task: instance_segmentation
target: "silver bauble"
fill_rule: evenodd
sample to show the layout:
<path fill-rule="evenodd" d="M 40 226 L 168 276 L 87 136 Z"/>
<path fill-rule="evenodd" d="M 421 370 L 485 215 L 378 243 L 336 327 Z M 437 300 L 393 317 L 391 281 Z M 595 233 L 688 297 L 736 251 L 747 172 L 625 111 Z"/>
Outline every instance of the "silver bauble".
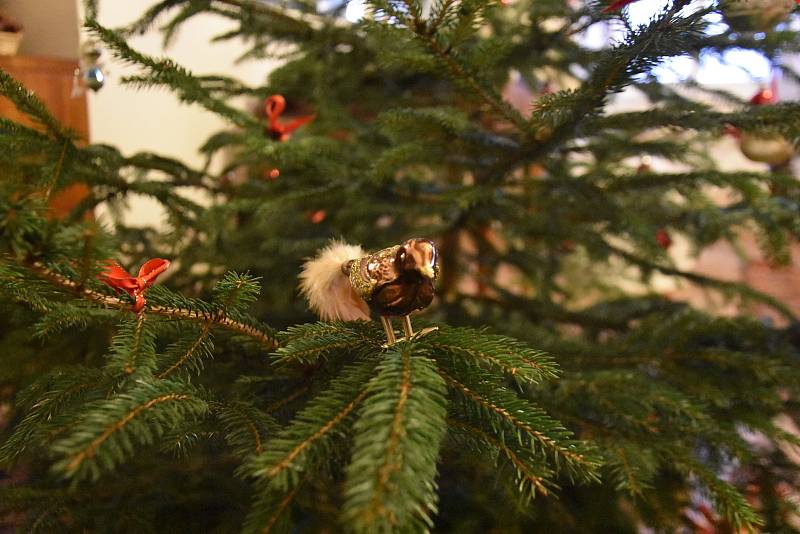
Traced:
<path fill-rule="evenodd" d="M 94 91 L 97 91 L 102 88 L 105 82 L 105 75 L 99 66 L 92 66 L 85 69 L 83 77 L 86 87 Z"/>

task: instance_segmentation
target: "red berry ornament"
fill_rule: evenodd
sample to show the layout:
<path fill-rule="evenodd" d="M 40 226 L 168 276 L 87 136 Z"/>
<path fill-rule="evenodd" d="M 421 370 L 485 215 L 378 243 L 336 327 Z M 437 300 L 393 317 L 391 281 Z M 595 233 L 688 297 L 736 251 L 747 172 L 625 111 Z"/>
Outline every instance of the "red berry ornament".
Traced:
<path fill-rule="evenodd" d="M 667 230 L 661 228 L 656 231 L 655 238 L 656 242 L 662 249 L 666 250 L 670 248 L 673 242 L 671 237 Z"/>
<path fill-rule="evenodd" d="M 308 218 L 314 224 L 319 224 L 324 221 L 327 216 L 326 210 L 318 210 L 311 213 Z"/>

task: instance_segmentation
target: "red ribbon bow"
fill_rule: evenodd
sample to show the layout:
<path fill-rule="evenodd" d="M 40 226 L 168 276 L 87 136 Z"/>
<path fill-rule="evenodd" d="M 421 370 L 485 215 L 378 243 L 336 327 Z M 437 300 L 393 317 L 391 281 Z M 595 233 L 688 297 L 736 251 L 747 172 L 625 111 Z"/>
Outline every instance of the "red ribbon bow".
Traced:
<path fill-rule="evenodd" d="M 170 261 L 158 258 L 153 258 L 142 265 L 136 277 L 131 276 L 119 263 L 113 260 L 108 260 L 106 264 L 106 269 L 98 275 L 99 279 L 114 288 L 120 290 L 127 292 L 135 301 L 133 311 L 138 312 L 142 310 L 146 303 L 145 295 L 145 291 L 154 284 L 158 276 L 162 273 L 167 270 L 170 265 Z"/>
<path fill-rule="evenodd" d="M 269 97 L 265 103 L 265 109 L 268 120 L 268 132 L 271 137 L 279 141 L 284 141 L 288 140 L 293 132 L 300 127 L 314 119 L 316 115 L 308 115 L 297 118 L 286 123 L 281 123 L 279 119 L 286 106 L 285 98 L 281 95 L 277 94 Z"/>

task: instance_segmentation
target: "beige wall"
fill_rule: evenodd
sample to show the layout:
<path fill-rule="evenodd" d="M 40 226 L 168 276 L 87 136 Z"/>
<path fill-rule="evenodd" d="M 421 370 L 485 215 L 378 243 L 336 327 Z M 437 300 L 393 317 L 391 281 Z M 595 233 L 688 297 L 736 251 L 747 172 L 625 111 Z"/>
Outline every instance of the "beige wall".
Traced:
<path fill-rule="evenodd" d="M 167 89 L 136 90 L 118 83 L 124 75 L 135 73 L 137 69 L 114 60 L 106 52 L 101 58 L 107 78 L 106 84 L 99 92 L 88 95 L 91 142 L 113 144 L 125 154 L 149 151 L 176 158 L 192 166 L 199 166 L 204 163 L 197 150 L 211 134 L 229 126 L 215 115 L 199 107 L 183 104 Z M 157 56 L 165 55 L 198 74 L 222 74 L 235 77 L 249 84 L 262 84 L 276 63 L 266 61 L 235 64 L 235 59 L 246 51 L 245 42 L 235 41 L 211 44 L 210 39 L 233 28 L 233 24 L 224 18 L 204 14 L 194 18 L 183 27 L 167 51 L 163 50 L 161 36 L 157 30 L 131 38 L 128 44 L 142 52 Z M 25 28 L 20 54 L 78 58 L 80 45 L 88 36 L 82 29 L 83 9 L 81 0 L 0 0 L 0 10 L 18 20 Z M 157 1 L 153 0 L 99 0 L 99 22 L 109 28 L 125 26 Z M 129 224 L 150 224 L 160 219 L 161 211 L 157 204 L 145 198 L 132 198 L 125 220 Z M 239 100 L 236 104 L 251 107 L 256 103 Z"/>
<path fill-rule="evenodd" d="M 107 84 L 100 91 L 89 95 L 90 132 L 93 142 L 111 144 L 118 147 L 125 155 L 141 151 L 150 151 L 177 158 L 190 165 L 199 167 L 204 162 L 197 150 L 212 133 L 229 126 L 220 118 L 198 106 L 183 104 L 167 89 L 137 90 L 120 84 L 119 80 L 125 75 L 136 72 L 135 68 L 119 63 L 106 54 L 100 59 L 106 64 Z M 130 38 L 129 44 L 136 49 L 155 56 L 167 55 L 179 64 L 198 74 L 222 74 L 235 77 L 249 84 L 262 84 L 275 64 L 267 61 L 236 64 L 234 60 L 246 50 L 244 42 L 236 41 L 213 44 L 209 42 L 212 37 L 232 29 L 233 25 L 226 19 L 211 14 L 194 18 L 182 28 L 168 50 L 163 51 L 161 35 L 156 31 Z M 99 4 L 99 22 L 107 27 L 118 27 L 127 24 L 155 2 L 151 0 L 139 1 L 101 0 Z M 155 202 L 144 198 L 136 198 L 131 201 L 126 221 L 129 225 L 150 223 L 160 218 L 160 209 Z M 255 103 L 239 100 L 237 104 L 251 106 Z"/>
<path fill-rule="evenodd" d="M 76 0 L 0 0 L 0 11 L 12 17 L 24 26 L 24 34 L 19 54 L 28 55 L 39 55 L 73 59 L 78 57 L 79 40 L 78 35 L 78 8 Z"/>

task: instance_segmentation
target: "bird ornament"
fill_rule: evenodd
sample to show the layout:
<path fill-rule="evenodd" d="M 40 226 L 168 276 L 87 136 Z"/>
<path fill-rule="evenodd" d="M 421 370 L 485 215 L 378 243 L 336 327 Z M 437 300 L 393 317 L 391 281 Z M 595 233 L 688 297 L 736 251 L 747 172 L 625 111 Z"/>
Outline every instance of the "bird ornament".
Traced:
<path fill-rule="evenodd" d="M 426 308 L 432 302 L 434 295 L 434 285 L 439 273 L 437 250 L 432 240 L 421 238 L 411 238 L 400 244 L 368 254 L 359 246 L 350 245 L 340 241 L 333 241 L 313 258 L 305 262 L 300 277 L 300 290 L 307 300 L 311 309 L 323 320 L 369 320 L 371 311 L 379 316 L 387 337 L 387 346 L 415 336 L 409 316 L 412 312 Z M 391 321 L 391 317 L 400 317 L 405 337 L 397 340 Z M 436 328 L 428 328 L 415 335 L 420 337 Z"/>

